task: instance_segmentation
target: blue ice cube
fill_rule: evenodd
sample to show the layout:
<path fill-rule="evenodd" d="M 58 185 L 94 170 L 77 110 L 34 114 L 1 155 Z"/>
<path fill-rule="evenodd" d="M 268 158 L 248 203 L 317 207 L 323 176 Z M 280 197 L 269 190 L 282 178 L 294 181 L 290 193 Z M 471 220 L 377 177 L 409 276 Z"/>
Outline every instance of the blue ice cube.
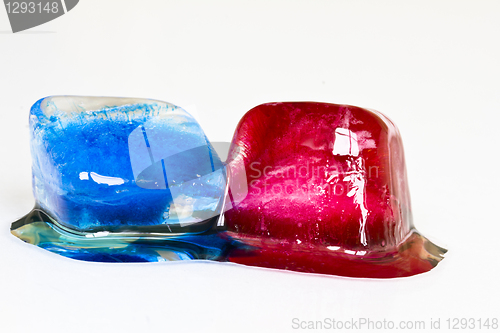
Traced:
<path fill-rule="evenodd" d="M 55 96 L 41 99 L 32 106 L 30 115 L 31 147 L 33 162 L 33 189 L 37 204 L 60 226 L 78 232 L 97 232 L 102 231 L 119 232 L 140 231 L 173 233 L 200 232 L 210 228 L 210 222 L 219 215 L 223 201 L 226 178 L 223 164 L 196 120 L 182 108 L 165 102 L 143 99 L 97 97 Z"/>

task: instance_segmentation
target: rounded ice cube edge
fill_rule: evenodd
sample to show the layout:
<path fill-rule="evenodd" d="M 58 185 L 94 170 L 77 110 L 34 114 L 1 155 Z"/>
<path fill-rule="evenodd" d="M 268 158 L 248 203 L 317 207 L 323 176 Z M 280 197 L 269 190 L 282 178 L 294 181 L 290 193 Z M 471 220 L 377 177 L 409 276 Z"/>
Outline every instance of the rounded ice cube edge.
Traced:
<path fill-rule="evenodd" d="M 30 111 L 30 125 L 34 196 L 36 203 L 34 209 L 24 217 L 12 224 L 10 232 L 24 241 L 67 257 L 91 261 L 130 262 L 199 259 L 217 260 L 223 253 L 229 242 L 218 238 L 216 230 L 226 184 L 225 167 L 195 119 L 180 107 L 158 100 L 112 97 L 50 96 L 35 102 Z"/>
<path fill-rule="evenodd" d="M 443 258 L 447 250 L 434 244 L 418 232 L 413 223 L 402 141 L 398 129 L 392 121 L 380 112 L 353 106 L 313 102 L 281 102 L 262 104 L 247 112 L 237 125 L 229 154 L 228 166 L 230 178 L 229 189 L 232 193 L 231 209 L 225 209 L 225 221 L 228 237 L 245 244 L 247 248 L 234 248 L 229 252 L 228 261 L 247 265 L 305 272 L 364 278 L 392 278 L 409 276 L 431 271 Z"/>

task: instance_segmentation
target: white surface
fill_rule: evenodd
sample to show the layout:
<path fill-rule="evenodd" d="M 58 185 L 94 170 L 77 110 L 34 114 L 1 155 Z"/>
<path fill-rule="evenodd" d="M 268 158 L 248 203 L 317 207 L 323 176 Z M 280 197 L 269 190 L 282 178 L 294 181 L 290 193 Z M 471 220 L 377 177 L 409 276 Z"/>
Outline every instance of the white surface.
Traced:
<path fill-rule="evenodd" d="M 445 331 L 447 318 L 500 318 L 499 268 L 498 155 L 500 108 L 500 2 L 494 1 L 156 1 L 82 0 L 72 11 L 58 19 L 20 34 L 11 34 L 5 10 L 0 9 L 0 227 L 0 332 L 293 332 L 292 319 L 309 320 L 367 318 L 374 320 L 424 320 L 428 329 L 430 319 L 441 318 L 441 331 Z M 445 260 L 432 272 L 404 279 L 372 280 L 301 274 L 216 263 L 185 262 L 164 264 L 99 264 L 69 260 L 18 240 L 9 233 L 10 223 L 32 209 L 28 117 L 29 107 L 41 97 L 66 94 L 142 97 L 167 101 L 197 112 L 201 124 L 212 141 L 229 141 L 240 117 L 252 107 L 265 102 L 300 100 L 350 104 L 380 110 L 397 123 L 404 140 L 416 228 L 450 250 Z"/>

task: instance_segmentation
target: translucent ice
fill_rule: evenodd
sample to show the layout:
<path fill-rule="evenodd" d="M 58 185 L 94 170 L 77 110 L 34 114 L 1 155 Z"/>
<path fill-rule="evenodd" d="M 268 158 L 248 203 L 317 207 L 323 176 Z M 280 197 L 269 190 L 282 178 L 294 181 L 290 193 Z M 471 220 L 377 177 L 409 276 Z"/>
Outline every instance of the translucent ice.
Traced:
<path fill-rule="evenodd" d="M 31 147 L 33 162 L 33 187 L 36 201 L 40 208 L 63 227 L 80 232 L 95 232 L 102 231 L 117 232 L 142 230 L 167 232 L 201 231 L 208 228 L 206 221 L 217 215 L 225 183 L 225 177 L 221 162 L 196 120 L 181 108 L 164 102 L 142 99 L 58 96 L 41 99 L 32 107 L 30 115 Z"/>
<path fill-rule="evenodd" d="M 36 102 L 30 113 L 31 144 L 33 163 L 33 189 L 37 204 L 33 211 L 12 225 L 12 233 L 23 240 L 64 256 L 82 260 L 116 262 L 200 259 L 227 261 L 250 265 L 307 272 L 359 277 L 387 278 L 414 275 L 430 270 L 442 259 L 446 250 L 435 245 L 418 233 L 413 224 L 402 142 L 396 126 L 381 113 L 352 106 L 309 102 L 277 103 L 263 104 L 247 112 L 238 125 L 230 147 L 228 161 L 223 164 L 195 119 L 182 109 L 164 102 L 141 99 L 84 97 L 49 97 Z"/>
<path fill-rule="evenodd" d="M 412 275 L 430 270 L 440 261 L 445 250 L 436 246 L 420 235 L 413 226 L 402 142 L 396 126 L 385 116 L 377 112 L 351 106 L 308 102 L 263 104 L 249 111 L 241 120 L 235 132 L 230 153 L 232 159 L 229 164 L 232 178 L 245 173 L 247 185 L 243 196 L 234 185 L 230 189 L 233 197 L 239 198 L 225 214 L 225 220 L 231 237 L 254 248 L 250 250 L 235 249 L 229 256 L 230 261 L 252 265 L 301 271 L 361 277 L 391 277 Z"/>

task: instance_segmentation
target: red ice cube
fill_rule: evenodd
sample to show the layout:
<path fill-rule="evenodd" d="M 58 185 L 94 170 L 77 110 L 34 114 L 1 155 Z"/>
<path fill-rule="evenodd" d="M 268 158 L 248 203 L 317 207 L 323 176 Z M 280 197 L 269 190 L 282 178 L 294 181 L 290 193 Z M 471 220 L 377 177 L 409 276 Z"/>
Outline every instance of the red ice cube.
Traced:
<path fill-rule="evenodd" d="M 400 135 L 394 123 L 381 113 L 353 106 L 310 102 L 265 103 L 252 109 L 243 117 L 237 127 L 229 154 L 230 188 L 230 209 L 224 214 L 229 236 L 247 244 L 250 248 L 233 250 L 229 257 L 230 261 L 251 265 L 300 271 L 360 277 L 378 277 L 383 278 L 413 275 L 430 270 L 441 260 L 445 250 L 436 246 L 419 234 L 413 226 L 403 148 Z"/>

